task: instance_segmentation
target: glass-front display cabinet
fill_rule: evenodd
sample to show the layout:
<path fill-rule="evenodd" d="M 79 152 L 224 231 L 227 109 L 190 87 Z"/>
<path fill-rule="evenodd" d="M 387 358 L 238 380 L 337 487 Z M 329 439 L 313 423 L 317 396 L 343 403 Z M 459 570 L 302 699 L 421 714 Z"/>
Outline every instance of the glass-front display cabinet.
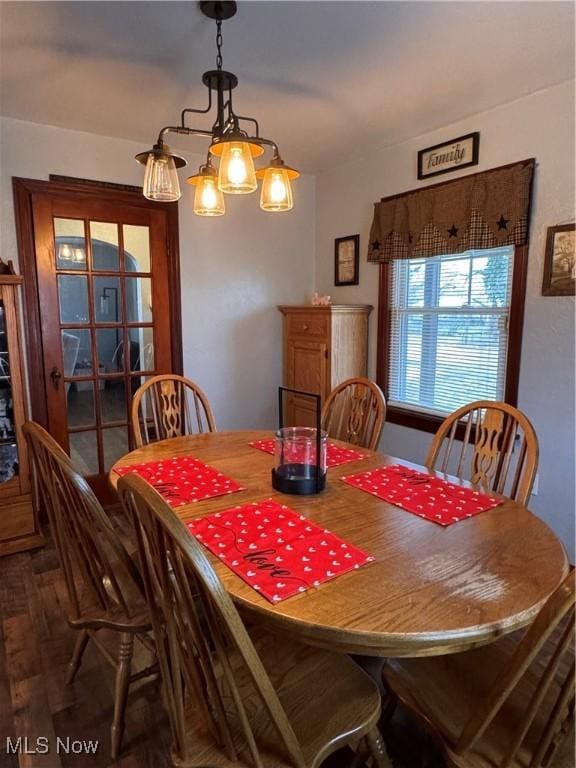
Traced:
<path fill-rule="evenodd" d="M 11 262 L 7 265 L 0 260 L 0 556 L 40 546 L 44 543 L 39 530 L 32 497 L 28 456 L 22 426 L 26 418 L 25 378 L 19 304 L 22 278 L 14 274 Z"/>

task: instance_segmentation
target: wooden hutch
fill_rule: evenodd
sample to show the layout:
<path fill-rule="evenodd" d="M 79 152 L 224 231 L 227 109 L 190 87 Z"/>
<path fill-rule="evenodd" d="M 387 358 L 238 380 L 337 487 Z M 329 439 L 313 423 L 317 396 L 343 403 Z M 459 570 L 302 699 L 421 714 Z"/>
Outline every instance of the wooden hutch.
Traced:
<path fill-rule="evenodd" d="M 338 384 L 351 377 L 366 376 L 368 352 L 368 319 L 373 307 L 369 305 L 291 306 L 284 305 L 277 307 L 283 315 L 284 363 L 283 383 L 287 387 L 321 395 L 323 404 L 330 391 Z M 314 402 L 309 398 L 292 395 L 287 400 L 286 423 L 290 425 L 314 426 Z"/>
<path fill-rule="evenodd" d="M 19 292 L 23 279 L 14 273 L 12 262 L 7 265 L 0 259 L 0 556 L 44 545 L 44 539 L 40 534 L 32 496 L 27 448 L 22 431 L 22 426 L 27 417 L 26 411 L 25 380 L 22 339 L 20 328 Z"/>

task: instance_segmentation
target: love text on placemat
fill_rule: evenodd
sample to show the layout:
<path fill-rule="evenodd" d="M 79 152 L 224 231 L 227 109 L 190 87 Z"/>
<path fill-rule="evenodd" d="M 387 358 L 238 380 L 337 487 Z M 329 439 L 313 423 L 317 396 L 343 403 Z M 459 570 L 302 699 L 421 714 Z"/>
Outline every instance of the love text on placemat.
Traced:
<path fill-rule="evenodd" d="M 372 556 L 313 523 L 303 516 L 271 499 L 238 506 L 193 520 L 186 525 L 194 536 L 233 571 L 270 602 L 275 603 L 314 587 L 374 560 Z"/>

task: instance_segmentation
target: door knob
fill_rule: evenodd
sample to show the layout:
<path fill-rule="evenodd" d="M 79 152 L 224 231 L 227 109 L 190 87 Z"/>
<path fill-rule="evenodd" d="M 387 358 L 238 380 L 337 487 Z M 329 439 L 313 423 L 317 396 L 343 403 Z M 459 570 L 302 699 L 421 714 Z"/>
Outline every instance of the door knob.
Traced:
<path fill-rule="evenodd" d="M 62 375 L 60 371 L 57 366 L 54 366 L 51 371 L 50 373 L 50 377 L 52 381 L 54 388 L 58 389 L 60 379 L 62 378 Z"/>

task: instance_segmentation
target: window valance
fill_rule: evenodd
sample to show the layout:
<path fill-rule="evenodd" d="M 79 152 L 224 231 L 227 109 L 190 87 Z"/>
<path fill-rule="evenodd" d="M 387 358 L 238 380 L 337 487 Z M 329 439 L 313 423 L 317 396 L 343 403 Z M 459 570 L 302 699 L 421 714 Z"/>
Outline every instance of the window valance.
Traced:
<path fill-rule="evenodd" d="M 531 192 L 535 160 L 531 159 L 383 199 L 375 205 L 368 252 L 368 261 L 379 262 L 463 252 L 470 249 L 491 248 L 506 245 L 523 245 L 527 243 Z"/>

